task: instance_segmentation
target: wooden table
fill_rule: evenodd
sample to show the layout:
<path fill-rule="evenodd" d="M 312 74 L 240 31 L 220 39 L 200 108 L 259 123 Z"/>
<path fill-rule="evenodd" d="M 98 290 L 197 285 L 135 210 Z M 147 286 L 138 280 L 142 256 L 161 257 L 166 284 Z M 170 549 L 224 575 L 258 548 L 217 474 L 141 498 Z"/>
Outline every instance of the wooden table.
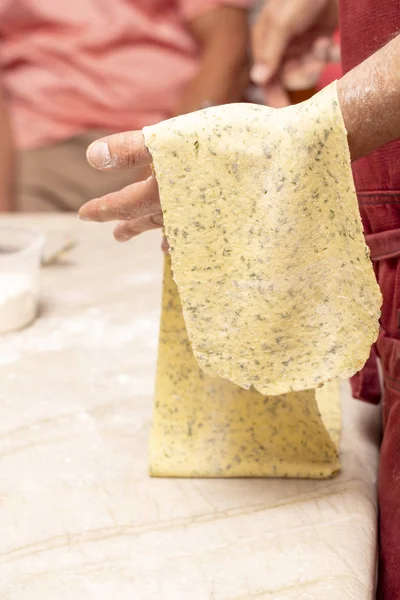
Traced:
<path fill-rule="evenodd" d="M 124 246 L 113 242 L 110 227 L 81 223 L 74 217 L 56 215 L 31 218 L 4 217 L 1 224 L 16 223 L 36 227 L 55 241 L 68 232 L 80 241 L 66 264 L 43 269 L 41 315 L 27 330 L 0 337 L 0 596 L 1 600 L 284 600 L 370 600 L 373 596 L 376 554 L 376 474 L 378 458 L 378 409 L 350 400 L 347 386 L 343 387 L 344 429 L 342 448 L 343 471 L 336 479 L 322 482 L 287 480 L 183 480 L 149 479 L 147 472 L 147 447 L 151 416 L 161 290 L 161 258 L 158 233 L 148 234 Z"/>

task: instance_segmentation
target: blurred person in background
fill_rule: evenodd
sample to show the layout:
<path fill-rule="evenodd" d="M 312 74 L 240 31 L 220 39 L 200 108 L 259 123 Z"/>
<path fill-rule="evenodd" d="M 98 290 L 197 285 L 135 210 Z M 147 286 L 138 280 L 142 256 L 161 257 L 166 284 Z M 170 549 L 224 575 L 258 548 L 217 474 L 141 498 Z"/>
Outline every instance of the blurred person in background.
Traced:
<path fill-rule="evenodd" d="M 247 47 L 248 41 L 247 8 L 253 6 L 254 0 L 0 0 L 0 52 L 1 74 L 0 119 L 0 211 L 77 210 L 88 198 L 99 196 L 120 188 L 132 182 L 132 173 L 128 171 L 100 177 L 88 166 L 84 158 L 86 147 L 92 141 L 110 132 L 138 129 L 174 115 L 192 111 L 208 105 L 242 100 L 248 81 Z"/>
<path fill-rule="evenodd" d="M 253 49 L 255 64 L 252 70 L 252 78 L 266 90 L 266 95 L 274 106 L 285 106 L 285 81 L 291 70 L 300 71 L 330 46 L 329 38 L 337 24 L 340 11 L 342 68 L 347 79 L 348 91 L 341 101 L 342 111 L 348 114 L 350 124 L 357 121 L 357 115 L 363 115 L 355 129 L 349 132 L 349 146 L 353 149 L 353 173 L 365 235 L 383 297 L 380 335 L 363 370 L 352 379 L 353 397 L 373 403 L 381 401 L 381 390 L 377 362 L 379 356 L 383 374 L 383 418 L 384 430 L 381 448 L 378 489 L 380 513 L 380 557 L 378 591 L 378 600 L 400 600 L 400 170 L 399 107 L 400 7 L 398 0 L 266 0 L 253 30 Z M 382 58 L 363 71 L 361 76 L 351 77 L 355 69 L 380 49 Z M 357 142 L 357 137 L 364 140 L 364 147 Z M 385 53 L 389 46 L 398 50 Z"/>

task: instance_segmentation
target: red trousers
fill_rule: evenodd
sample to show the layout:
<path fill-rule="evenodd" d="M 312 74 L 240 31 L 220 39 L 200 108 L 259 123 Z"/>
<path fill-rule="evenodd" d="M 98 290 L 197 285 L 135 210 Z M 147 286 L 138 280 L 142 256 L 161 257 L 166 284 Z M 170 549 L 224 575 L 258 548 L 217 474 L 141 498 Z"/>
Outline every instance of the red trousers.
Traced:
<path fill-rule="evenodd" d="M 380 517 L 380 557 L 378 591 L 378 600 L 400 600 L 400 323 L 399 319 L 400 309 L 400 140 L 380 149 L 353 164 L 353 173 L 367 242 L 370 247 L 376 273 L 384 298 L 382 311 L 380 336 L 363 371 L 353 379 L 353 394 L 358 398 L 372 402 L 380 401 L 380 389 L 376 364 L 376 353 L 380 358 L 383 370 L 384 386 L 383 415 L 384 429 L 381 451 L 378 489 Z M 349 71 L 393 38 L 400 30 L 400 0 L 340 0 L 340 22 L 343 71 Z"/>
<path fill-rule="evenodd" d="M 400 193 L 386 196 L 387 202 L 382 203 L 382 196 L 369 196 L 360 198 L 360 208 L 363 219 L 367 242 L 370 247 L 376 273 L 383 295 L 383 302 L 381 322 L 381 331 L 377 342 L 364 369 L 352 379 L 353 396 L 374 403 L 379 401 L 381 393 L 376 361 L 376 355 L 380 357 L 383 373 L 384 386 L 383 395 L 383 419 L 384 431 L 381 449 L 378 491 L 380 515 L 380 527 L 379 540 L 380 546 L 379 585 L 378 600 L 400 600 L 400 319 Z M 388 220 L 398 228 L 388 230 L 382 228 L 388 226 Z"/>

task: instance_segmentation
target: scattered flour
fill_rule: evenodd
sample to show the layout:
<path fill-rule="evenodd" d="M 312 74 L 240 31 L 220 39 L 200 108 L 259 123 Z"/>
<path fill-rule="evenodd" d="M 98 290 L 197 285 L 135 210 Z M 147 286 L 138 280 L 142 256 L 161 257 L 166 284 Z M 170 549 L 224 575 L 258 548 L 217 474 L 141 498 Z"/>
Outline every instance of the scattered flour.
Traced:
<path fill-rule="evenodd" d="M 133 315 L 127 319 L 125 314 L 126 308 L 126 303 L 122 302 L 110 306 L 98 307 L 91 307 L 76 314 L 57 316 L 42 316 L 36 322 L 34 326 L 21 332 L 16 336 L 7 337 L 6 343 L 0 344 L 0 367 L 16 363 L 22 356 L 32 354 L 57 352 L 73 348 L 100 351 L 108 354 L 121 348 L 124 344 L 149 347 L 156 349 L 158 337 L 158 324 L 159 314 L 158 310 L 150 311 L 144 316 Z M 140 360 L 140 354 L 136 360 Z"/>

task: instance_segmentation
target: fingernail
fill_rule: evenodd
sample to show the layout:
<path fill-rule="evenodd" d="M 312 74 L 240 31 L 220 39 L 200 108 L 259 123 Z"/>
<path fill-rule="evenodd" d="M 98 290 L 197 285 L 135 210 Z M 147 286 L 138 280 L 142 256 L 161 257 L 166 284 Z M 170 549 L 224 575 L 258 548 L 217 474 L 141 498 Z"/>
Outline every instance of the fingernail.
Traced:
<path fill-rule="evenodd" d="M 91 144 L 87 150 L 87 159 L 91 166 L 98 169 L 105 169 L 110 167 L 112 163 L 109 148 L 107 142 L 103 141 L 99 141 Z"/>
<path fill-rule="evenodd" d="M 250 77 L 254 83 L 260 84 L 264 84 L 268 79 L 270 75 L 270 71 L 271 72 L 269 67 L 263 64 L 255 64 L 252 68 L 250 73 Z"/>
<path fill-rule="evenodd" d="M 115 233 L 114 231 L 114 236 L 117 241 L 122 243 L 128 241 L 132 238 L 132 234 L 121 232 L 116 231 Z"/>
<path fill-rule="evenodd" d="M 150 219 L 150 223 L 157 226 L 163 226 L 163 215 L 161 212 L 160 214 L 156 214 L 151 216 Z"/>
<path fill-rule="evenodd" d="M 82 214 L 78 213 L 78 218 L 82 221 L 89 221 L 92 220 L 84 215 L 80 215 Z"/>

